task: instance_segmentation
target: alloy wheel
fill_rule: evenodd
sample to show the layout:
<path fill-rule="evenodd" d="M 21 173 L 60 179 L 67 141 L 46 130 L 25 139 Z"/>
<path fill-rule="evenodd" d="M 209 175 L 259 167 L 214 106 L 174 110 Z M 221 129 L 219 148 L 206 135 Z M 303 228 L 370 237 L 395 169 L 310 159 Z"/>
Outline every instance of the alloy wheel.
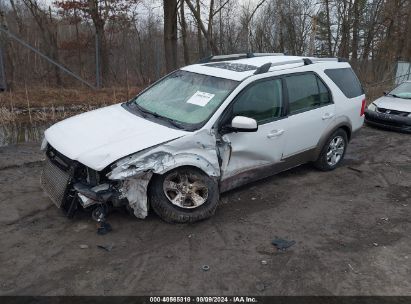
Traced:
<path fill-rule="evenodd" d="M 328 148 L 326 156 L 328 165 L 333 166 L 337 165 L 342 158 L 345 150 L 345 144 L 344 140 L 342 136 L 335 136 L 331 141 Z"/>
<path fill-rule="evenodd" d="M 204 183 L 199 176 L 186 172 L 176 172 L 169 175 L 164 179 L 163 185 L 163 189 L 164 193 L 167 198 L 172 204 L 177 206 L 181 208 L 190 209 L 196 208 L 202 205 L 207 201 L 208 195 L 208 187 Z"/>

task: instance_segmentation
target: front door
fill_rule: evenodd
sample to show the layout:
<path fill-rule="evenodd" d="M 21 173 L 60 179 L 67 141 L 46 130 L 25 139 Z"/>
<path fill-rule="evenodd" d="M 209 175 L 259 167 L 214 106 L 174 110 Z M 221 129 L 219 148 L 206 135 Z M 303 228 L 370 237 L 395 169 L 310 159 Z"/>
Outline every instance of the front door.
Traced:
<path fill-rule="evenodd" d="M 228 133 L 223 136 L 224 141 L 229 150 L 224 156 L 222 168 L 222 181 L 226 179 L 237 175 L 241 173 L 273 164 L 281 160 L 285 141 L 284 128 L 284 114 L 283 87 L 281 78 L 267 79 L 258 81 L 245 88 L 234 101 L 229 110 L 229 114 L 226 123 L 230 123 L 235 116 L 243 116 L 255 119 L 258 124 L 258 130 L 255 132 L 246 132 Z"/>

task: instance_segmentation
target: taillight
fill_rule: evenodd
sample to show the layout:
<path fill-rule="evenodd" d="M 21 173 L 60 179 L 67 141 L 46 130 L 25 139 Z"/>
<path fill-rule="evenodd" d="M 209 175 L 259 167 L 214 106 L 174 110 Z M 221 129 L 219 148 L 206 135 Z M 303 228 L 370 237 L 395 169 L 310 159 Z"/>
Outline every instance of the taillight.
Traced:
<path fill-rule="evenodd" d="M 366 99 L 363 99 L 362 102 L 361 111 L 360 116 L 364 116 L 364 114 L 366 106 Z"/>

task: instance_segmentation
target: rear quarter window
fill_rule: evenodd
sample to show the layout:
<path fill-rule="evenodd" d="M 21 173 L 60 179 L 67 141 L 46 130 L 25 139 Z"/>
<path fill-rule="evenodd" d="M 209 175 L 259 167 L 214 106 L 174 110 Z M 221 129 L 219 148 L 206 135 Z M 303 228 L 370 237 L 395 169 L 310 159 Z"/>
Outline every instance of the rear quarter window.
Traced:
<path fill-rule="evenodd" d="M 360 96 L 364 94 L 364 91 L 357 77 L 351 68 L 340 68 L 336 69 L 327 69 L 323 72 L 335 83 L 344 94 L 348 98 L 352 98 Z"/>

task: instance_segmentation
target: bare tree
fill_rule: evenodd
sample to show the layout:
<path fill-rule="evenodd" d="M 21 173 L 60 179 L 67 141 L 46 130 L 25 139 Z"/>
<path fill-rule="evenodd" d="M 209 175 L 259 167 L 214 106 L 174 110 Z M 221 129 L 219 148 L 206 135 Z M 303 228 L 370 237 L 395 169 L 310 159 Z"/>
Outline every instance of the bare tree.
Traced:
<path fill-rule="evenodd" d="M 54 20 L 51 14 L 51 9 L 49 6 L 49 13 L 40 8 L 37 0 L 22 0 L 27 7 L 31 13 L 40 30 L 44 44 L 44 48 L 47 55 L 57 62 L 60 62 L 59 57 L 57 37 L 57 28 Z M 56 66 L 54 66 L 54 75 L 57 85 L 61 87 L 62 83 L 60 69 Z"/>
<path fill-rule="evenodd" d="M 177 0 L 163 0 L 164 16 L 164 42 L 166 65 L 166 71 L 171 72 L 177 68 Z"/>

